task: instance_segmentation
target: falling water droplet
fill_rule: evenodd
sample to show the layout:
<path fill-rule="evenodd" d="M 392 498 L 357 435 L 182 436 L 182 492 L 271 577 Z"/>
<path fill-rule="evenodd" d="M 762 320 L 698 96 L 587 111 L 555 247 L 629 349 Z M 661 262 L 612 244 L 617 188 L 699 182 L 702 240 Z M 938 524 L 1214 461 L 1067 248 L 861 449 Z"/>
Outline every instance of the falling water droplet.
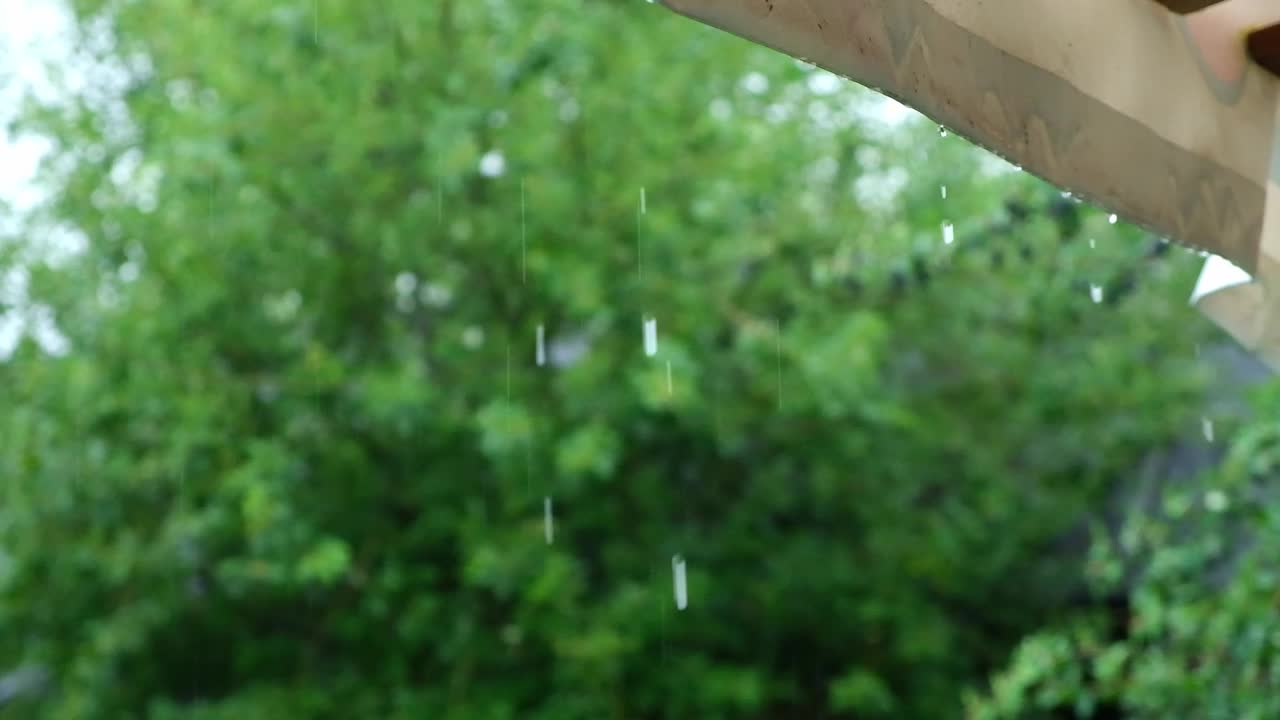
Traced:
<path fill-rule="evenodd" d="M 527 233 L 526 212 L 525 181 L 521 178 L 520 191 L 521 213 L 521 270 L 522 284 L 526 283 L 527 273 Z"/>
<path fill-rule="evenodd" d="M 673 387 L 672 366 L 671 361 L 667 361 L 666 366 L 667 394 L 672 395 L 673 393 Z"/>
<path fill-rule="evenodd" d="M 1096 247 L 1096 240 L 1092 238 L 1090 238 L 1088 242 L 1091 249 L 1095 249 Z"/>
<path fill-rule="evenodd" d="M 780 320 L 775 319 L 775 332 L 777 347 L 777 396 L 778 410 L 781 411 L 783 406 L 782 385 L 782 334 Z"/>
<path fill-rule="evenodd" d="M 682 611 L 686 609 L 688 604 L 686 564 L 684 559 L 680 554 L 673 555 L 671 562 L 673 574 L 674 598 L 677 609 Z"/>
<path fill-rule="evenodd" d="M 1202 417 L 1202 429 L 1205 439 L 1210 443 L 1214 443 L 1214 424 L 1212 420 L 1206 417 Z"/>
<path fill-rule="evenodd" d="M 1099 304 L 1103 301 L 1104 293 L 1103 286 L 1095 284 L 1090 284 L 1090 297 L 1095 304 Z"/>
<path fill-rule="evenodd" d="M 547 545 L 553 544 L 554 538 L 553 500 L 549 495 L 544 498 L 544 537 Z"/>
<path fill-rule="evenodd" d="M 646 356 L 652 357 L 656 355 L 658 350 L 658 343 L 656 325 L 656 318 L 644 318 L 643 330 L 644 350 Z"/>
<path fill-rule="evenodd" d="M 940 186 L 940 193 L 943 200 L 947 199 L 948 195 L 948 189 L 945 184 Z"/>
<path fill-rule="evenodd" d="M 1114 213 L 1109 215 L 1108 220 L 1109 223 L 1115 225 L 1118 221 L 1118 216 Z"/>
<path fill-rule="evenodd" d="M 644 215 L 647 211 L 646 202 L 646 192 L 643 186 L 640 189 L 640 214 Z"/>
<path fill-rule="evenodd" d="M 944 244 L 949 245 L 953 243 L 955 239 L 954 236 L 954 225 L 949 221 L 944 221 L 942 225 L 942 231 Z"/>
<path fill-rule="evenodd" d="M 939 135 L 944 138 L 948 136 L 948 131 L 945 127 L 940 125 L 939 128 Z"/>
<path fill-rule="evenodd" d="M 544 326 L 539 324 L 536 329 L 536 364 L 540 367 L 545 365 L 546 359 L 545 334 Z"/>

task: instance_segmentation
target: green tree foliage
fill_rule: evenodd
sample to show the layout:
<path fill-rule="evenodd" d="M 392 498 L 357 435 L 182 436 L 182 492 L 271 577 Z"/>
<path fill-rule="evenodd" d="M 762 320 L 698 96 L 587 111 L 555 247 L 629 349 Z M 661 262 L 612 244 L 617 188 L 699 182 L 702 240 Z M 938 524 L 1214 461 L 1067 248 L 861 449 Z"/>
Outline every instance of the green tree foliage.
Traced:
<path fill-rule="evenodd" d="M 1131 514 L 1119 533 L 1097 542 L 1088 570 L 1098 595 L 1120 599 L 1108 613 L 1094 607 L 1022 640 L 1008 667 L 995 675 L 990 692 L 969 700 L 970 716 L 977 719 L 1058 717 L 1054 713 L 1070 708 L 1078 717 L 1090 717 L 1105 708 L 1132 718 L 1270 718 L 1280 715 L 1280 662 L 1280 627 L 1275 610 L 1280 597 L 1280 555 L 1271 539 L 1280 528 L 1273 480 L 1280 457 L 1280 427 L 1275 420 L 1279 399 L 1273 386 L 1259 396 L 1257 419 L 1239 430 L 1223 465 L 1198 482 L 1165 487 L 1154 510 Z"/>
<path fill-rule="evenodd" d="M 1202 385 L 1191 348 L 1204 331 L 1184 304 L 1194 260 L 1177 252 L 1148 259 L 1149 240 L 915 120 L 891 127 L 873 119 L 875 99 L 799 64 L 636 2 L 521 2 L 76 0 L 80 51 L 100 63 L 71 107 L 31 107 L 22 128 L 47 135 L 56 146 L 44 177 L 53 199 L 18 245 L 32 302 L 49 309 L 68 346 L 52 356 L 28 340 L 0 366 L 0 667 L 46 667 L 48 686 L 0 715 L 36 719 L 521 718 L 941 717 L 960 713 L 962 688 L 979 686 L 1021 636 L 1072 594 L 1078 573 L 1060 541 L 1091 501 L 1184 423 Z M 52 258 L 38 229 L 56 223 L 85 237 L 84 251 Z M 688 559 L 690 607 L 673 607 L 670 558 Z M 658 354 L 642 352 L 643 318 L 657 319 Z M 554 543 L 543 541 L 544 497 L 553 500 Z M 536 328 L 544 327 L 548 363 L 535 364 Z"/>

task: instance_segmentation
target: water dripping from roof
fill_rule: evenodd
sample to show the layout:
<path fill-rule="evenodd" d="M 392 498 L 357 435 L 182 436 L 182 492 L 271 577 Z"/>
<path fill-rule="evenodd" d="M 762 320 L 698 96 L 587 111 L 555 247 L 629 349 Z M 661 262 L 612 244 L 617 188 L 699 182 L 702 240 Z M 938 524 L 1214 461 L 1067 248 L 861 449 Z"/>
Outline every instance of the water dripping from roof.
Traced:
<path fill-rule="evenodd" d="M 658 342 L 656 324 L 656 318 L 649 317 L 644 319 L 643 328 L 643 333 L 644 351 L 647 356 L 652 357 L 656 355 L 658 350 Z"/>
<path fill-rule="evenodd" d="M 522 284 L 527 283 L 527 232 L 525 180 L 522 177 L 520 185 L 520 207 L 521 229 L 521 272 Z"/>
<path fill-rule="evenodd" d="M 783 397 L 782 393 L 783 389 L 782 374 L 782 333 L 780 320 L 775 319 L 775 329 L 777 353 L 777 398 L 778 410 L 781 411 L 783 406 Z"/>
<path fill-rule="evenodd" d="M 688 598 L 686 564 L 684 559 L 681 555 L 677 554 L 672 556 L 673 587 L 674 599 L 677 610 L 684 611 L 688 605 Z"/>

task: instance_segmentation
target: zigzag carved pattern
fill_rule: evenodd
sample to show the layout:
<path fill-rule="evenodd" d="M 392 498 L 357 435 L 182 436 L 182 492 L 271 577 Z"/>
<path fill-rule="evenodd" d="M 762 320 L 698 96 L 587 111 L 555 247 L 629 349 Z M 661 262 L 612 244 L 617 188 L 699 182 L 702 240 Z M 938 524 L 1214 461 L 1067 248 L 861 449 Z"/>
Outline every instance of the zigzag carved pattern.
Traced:
<path fill-rule="evenodd" d="M 905 102 L 969 138 L 1054 183 L 1091 198 L 1183 244 L 1218 252 L 1250 271 L 1255 268 L 1266 192 L 1260 182 L 1213 163 L 1157 135 L 1154 131 L 1073 87 L 1065 79 L 1010 55 L 951 22 L 921 0 L 667 0 L 691 15 L 710 14 L 728 29 L 793 55 L 808 58 Z M 753 23 L 735 29 L 733 16 L 744 10 Z M 824 47 L 805 47 L 815 30 Z M 936 56 L 939 48 L 961 55 Z M 738 11 L 724 10 L 737 3 Z"/>

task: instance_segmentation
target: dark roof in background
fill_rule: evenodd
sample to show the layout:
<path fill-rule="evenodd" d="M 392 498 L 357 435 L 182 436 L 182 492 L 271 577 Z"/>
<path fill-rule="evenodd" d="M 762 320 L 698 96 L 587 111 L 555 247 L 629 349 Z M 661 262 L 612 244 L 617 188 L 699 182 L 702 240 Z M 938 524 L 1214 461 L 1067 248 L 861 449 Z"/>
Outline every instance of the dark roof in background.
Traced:
<path fill-rule="evenodd" d="M 1247 44 L 1250 57 L 1260 65 L 1275 74 L 1280 75 L 1280 22 L 1267 27 L 1253 31 L 1248 35 Z M 1180 14 L 1188 14 L 1202 10 L 1226 0 L 1155 0 L 1171 11 Z"/>

